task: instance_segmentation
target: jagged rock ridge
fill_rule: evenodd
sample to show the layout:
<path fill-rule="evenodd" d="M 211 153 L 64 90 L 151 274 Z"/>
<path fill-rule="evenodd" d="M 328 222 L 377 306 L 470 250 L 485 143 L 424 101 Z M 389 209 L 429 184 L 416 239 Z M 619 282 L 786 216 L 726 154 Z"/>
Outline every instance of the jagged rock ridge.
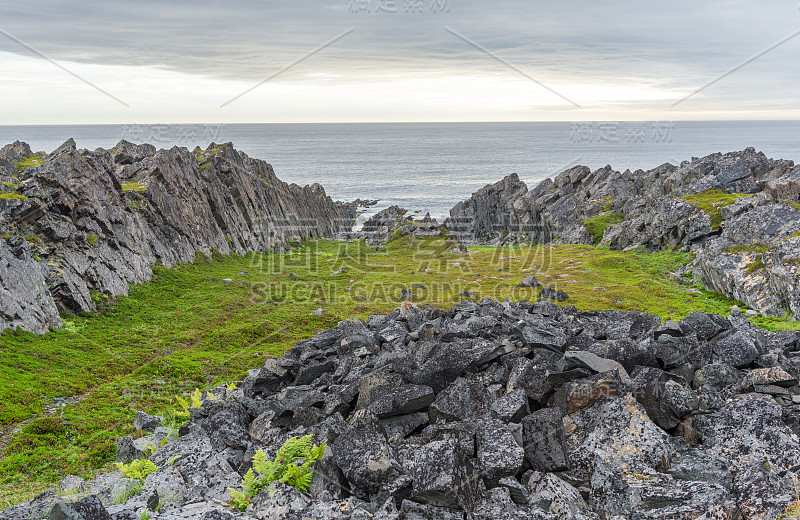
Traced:
<path fill-rule="evenodd" d="M 787 312 L 800 319 L 800 297 L 798 271 L 800 264 L 800 169 L 792 161 L 768 159 L 764 154 L 749 148 L 744 151 L 712 155 L 683 162 L 680 166 L 666 164 L 648 171 L 615 171 L 609 166 L 593 171 L 584 166 L 576 166 L 540 183 L 531 190 L 513 174 L 476 192 L 470 199 L 455 205 L 444 224 L 452 234 L 467 242 L 500 244 L 518 242 L 585 244 L 599 243 L 615 249 L 641 248 L 648 251 L 671 249 L 696 250 L 698 255 L 691 269 L 707 288 L 737 299 L 769 316 L 782 316 Z M 593 224 L 600 236 L 592 234 Z"/>
<path fill-rule="evenodd" d="M 17 164 L 33 156 L 28 144 L 17 142 L 0 149 L 0 225 L 4 233 L 0 242 L 0 330 L 17 327 L 39 333 L 61 326 L 60 312 L 94 311 L 93 293 L 115 296 L 127 293 L 129 285 L 150 280 L 154 263 L 167 266 L 193 260 L 198 252 L 243 253 L 284 247 L 291 241 L 333 236 L 351 226 L 356 210 L 331 200 L 318 184 L 303 187 L 279 181 L 270 165 L 234 149 L 231 144 L 211 144 L 207 150 L 178 148 L 157 151 L 152 145 L 136 145 L 123 141 L 111 150 L 79 151 L 71 139 L 33 166 L 18 169 Z"/>

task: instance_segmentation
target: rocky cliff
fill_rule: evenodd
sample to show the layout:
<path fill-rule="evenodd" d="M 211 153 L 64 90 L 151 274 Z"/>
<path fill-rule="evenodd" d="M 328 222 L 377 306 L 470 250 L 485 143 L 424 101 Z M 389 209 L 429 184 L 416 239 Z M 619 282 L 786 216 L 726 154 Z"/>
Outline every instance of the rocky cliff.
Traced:
<path fill-rule="evenodd" d="M 129 285 L 149 280 L 155 263 L 168 266 L 193 260 L 198 252 L 243 253 L 284 247 L 292 241 L 331 236 L 350 227 L 356 211 L 330 199 L 319 184 L 303 187 L 279 181 L 270 165 L 234 149 L 231 144 L 211 144 L 207 150 L 178 148 L 157 151 L 152 145 L 136 145 L 123 141 L 111 150 L 79 151 L 71 139 L 50 154 L 33 154 L 27 144 L 17 142 L 0 149 L 0 275 L 0 330 L 19 327 L 39 334 L 62 324 L 58 313 L 94 311 L 96 295 L 116 296 L 127 293 Z"/>
<path fill-rule="evenodd" d="M 546 179 L 530 190 L 514 175 L 478 191 L 470 199 L 455 205 L 444 225 L 463 241 L 501 244 L 517 242 L 602 244 L 615 249 L 641 248 L 647 251 L 674 249 L 698 252 L 692 270 L 706 287 L 737 299 L 769 316 L 781 316 L 788 312 L 800 319 L 800 292 L 797 287 L 800 258 L 800 168 L 791 161 L 769 159 L 763 154 L 749 148 L 743 151 L 695 158 L 678 166 L 667 164 L 648 171 L 615 171 L 609 166 L 593 171 L 583 166 L 574 167 L 551 179 Z"/>
<path fill-rule="evenodd" d="M 300 343 L 281 358 L 270 358 L 235 387 L 223 385 L 206 393 L 176 437 L 154 417 L 139 413 L 133 425 L 152 434 L 118 441 L 117 461 L 125 462 L 148 457 L 152 465 L 140 482 L 119 472 L 101 475 L 89 483 L 75 476 L 63 479 L 58 496 L 52 491 L 0 513 L 0 520 L 27 518 L 198 520 L 266 519 L 499 520 L 689 519 L 776 518 L 795 501 L 800 461 L 800 332 L 763 332 L 739 314 L 728 317 L 695 313 L 675 324 L 641 312 L 582 312 L 548 302 L 499 302 L 462 301 L 447 311 L 405 303 L 389 315 L 347 320 Z M 229 507 L 230 488 L 239 488 L 258 449 L 271 461 L 287 438 L 305 435 L 328 445 L 305 494 L 280 482 L 263 487 L 243 513 Z"/>

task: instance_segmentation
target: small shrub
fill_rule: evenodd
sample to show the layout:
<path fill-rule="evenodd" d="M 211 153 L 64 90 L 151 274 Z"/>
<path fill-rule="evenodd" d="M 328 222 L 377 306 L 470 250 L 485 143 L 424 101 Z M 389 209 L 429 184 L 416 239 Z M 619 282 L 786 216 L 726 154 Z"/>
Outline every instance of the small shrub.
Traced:
<path fill-rule="evenodd" d="M 88 242 L 90 246 L 93 246 L 97 243 L 98 239 L 99 239 L 97 235 L 91 234 L 87 234 L 86 236 L 87 242 Z"/>
<path fill-rule="evenodd" d="M 153 462 L 146 459 L 137 459 L 128 464 L 120 463 L 116 463 L 115 465 L 120 472 L 127 478 L 131 478 L 144 482 L 147 476 L 158 470 L 158 467 Z"/>
<path fill-rule="evenodd" d="M 258 493 L 267 485 L 273 482 L 281 482 L 292 486 L 302 492 L 308 491 L 313 477 L 313 464 L 323 456 L 326 448 L 326 441 L 321 445 L 312 445 L 312 434 L 301 437 L 293 437 L 287 440 L 276 454 L 274 461 L 269 461 L 263 451 L 259 449 L 253 457 L 253 466 L 244 477 L 241 491 L 229 488 L 231 495 L 231 505 L 244 511 Z"/>

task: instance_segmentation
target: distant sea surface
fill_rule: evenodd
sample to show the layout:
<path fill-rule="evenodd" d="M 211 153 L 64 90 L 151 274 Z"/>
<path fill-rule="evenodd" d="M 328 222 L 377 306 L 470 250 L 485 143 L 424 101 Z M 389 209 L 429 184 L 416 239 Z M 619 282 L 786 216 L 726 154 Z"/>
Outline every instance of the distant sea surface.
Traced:
<path fill-rule="evenodd" d="M 231 142 L 252 157 L 270 162 L 281 180 L 300 184 L 321 183 L 332 198 L 340 200 L 375 199 L 380 201 L 369 213 L 396 204 L 423 215 L 428 210 L 434 218 L 444 219 L 451 207 L 487 184 L 496 182 L 514 171 L 529 187 L 579 163 L 594 169 L 610 164 L 616 170 L 650 169 L 667 162 L 679 165 L 681 161 L 714 153 L 740 150 L 751 146 L 771 157 L 800 161 L 800 121 L 719 121 L 711 122 L 502 123 L 299 124 L 16 126 L 0 126 L 0 146 L 18 139 L 28 142 L 35 151 L 51 151 L 72 136 L 80 148 L 111 148 L 122 138 L 138 143 L 149 142 L 159 148 L 207 146 L 211 142 Z"/>

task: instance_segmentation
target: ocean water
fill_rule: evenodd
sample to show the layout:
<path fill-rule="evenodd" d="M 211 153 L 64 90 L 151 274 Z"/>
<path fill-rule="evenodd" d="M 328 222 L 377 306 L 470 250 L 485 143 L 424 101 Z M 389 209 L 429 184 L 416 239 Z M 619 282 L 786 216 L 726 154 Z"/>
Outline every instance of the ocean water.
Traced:
<path fill-rule="evenodd" d="M 249 155 L 270 162 L 281 180 L 301 184 L 320 183 L 334 199 L 349 201 L 357 198 L 380 200 L 366 215 L 395 204 L 422 215 L 428 210 L 434 218 L 443 219 L 454 204 L 469 197 L 476 190 L 514 172 L 529 186 L 578 164 L 595 169 L 609 164 L 617 170 L 651 169 L 666 162 L 677 164 L 689 158 L 753 147 L 770 157 L 800 161 L 800 121 L 661 122 L 553 123 L 409 123 L 387 124 L 127 125 L 57 126 L 0 126 L 0 146 L 18 139 L 28 142 L 35 151 L 51 151 L 72 136 L 80 148 L 110 148 L 123 138 L 136 143 L 148 142 L 160 148 L 206 146 L 211 142 L 231 142 Z"/>

